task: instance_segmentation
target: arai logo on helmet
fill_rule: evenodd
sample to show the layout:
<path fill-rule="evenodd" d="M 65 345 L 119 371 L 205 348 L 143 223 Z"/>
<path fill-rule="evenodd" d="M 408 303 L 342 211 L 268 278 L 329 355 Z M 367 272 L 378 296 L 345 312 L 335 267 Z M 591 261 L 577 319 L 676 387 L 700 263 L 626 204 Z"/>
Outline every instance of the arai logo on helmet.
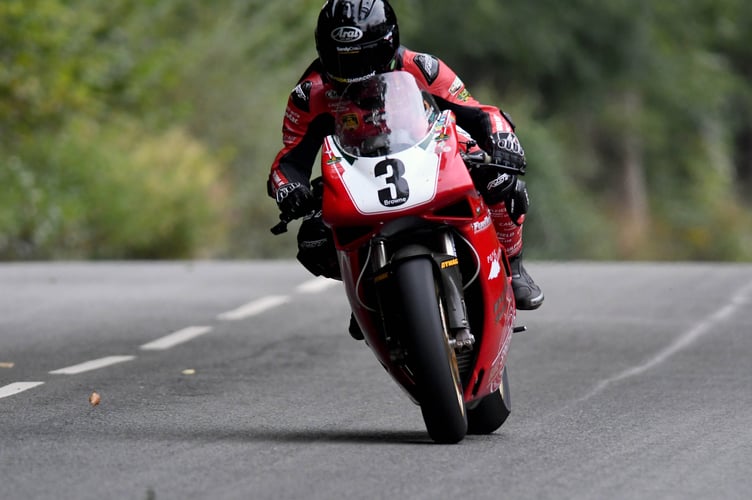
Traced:
<path fill-rule="evenodd" d="M 351 26 L 345 26 L 334 29 L 331 33 L 331 38 L 338 42 L 345 43 L 349 43 L 354 42 L 360 40 L 363 36 L 363 31 L 357 27 Z"/>

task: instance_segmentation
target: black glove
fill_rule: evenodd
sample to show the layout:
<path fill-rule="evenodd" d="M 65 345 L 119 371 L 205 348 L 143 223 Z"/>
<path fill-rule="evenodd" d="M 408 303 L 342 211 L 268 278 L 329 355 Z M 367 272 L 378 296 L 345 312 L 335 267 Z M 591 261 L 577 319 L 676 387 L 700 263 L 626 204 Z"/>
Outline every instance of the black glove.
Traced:
<path fill-rule="evenodd" d="M 520 173 L 524 175 L 526 164 L 525 153 L 516 135 L 512 132 L 496 132 L 491 137 L 489 152 L 494 163 L 520 169 Z"/>
<path fill-rule="evenodd" d="M 280 211 L 286 217 L 293 219 L 302 217 L 314 210 L 315 206 L 313 193 L 309 187 L 299 182 L 284 184 L 277 189 L 276 194 L 276 201 Z"/>

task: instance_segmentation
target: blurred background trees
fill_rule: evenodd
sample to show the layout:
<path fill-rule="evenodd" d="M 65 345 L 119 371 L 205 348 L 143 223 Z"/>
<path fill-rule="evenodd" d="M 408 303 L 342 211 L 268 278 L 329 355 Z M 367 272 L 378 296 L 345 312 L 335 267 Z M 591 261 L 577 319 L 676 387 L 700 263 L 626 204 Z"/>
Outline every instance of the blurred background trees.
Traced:
<path fill-rule="evenodd" d="M 288 93 L 314 56 L 313 29 L 321 2 L 291 0 L 287 2 L 168 0 L 3 0 L 0 4 L 0 259 L 87 258 L 252 258 L 294 255 L 294 234 L 274 239 L 267 230 L 276 220 L 276 206 L 264 193 L 268 168 L 281 143 L 281 122 Z M 478 99 L 497 104 L 512 115 L 529 159 L 528 183 L 533 203 L 526 229 L 526 252 L 533 258 L 566 259 L 750 260 L 752 251 L 752 12 L 742 0 L 689 0 L 682 2 L 653 2 L 646 0 L 537 0 L 472 0 L 462 5 L 416 0 L 392 0 L 401 22 L 403 44 L 438 55 L 458 72 Z"/>

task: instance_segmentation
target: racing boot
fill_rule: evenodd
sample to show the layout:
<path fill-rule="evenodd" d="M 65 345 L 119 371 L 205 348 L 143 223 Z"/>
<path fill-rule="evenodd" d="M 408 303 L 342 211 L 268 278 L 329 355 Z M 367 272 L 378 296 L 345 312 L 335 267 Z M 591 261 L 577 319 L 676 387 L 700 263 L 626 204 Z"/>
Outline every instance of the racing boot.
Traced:
<path fill-rule="evenodd" d="M 544 299 L 544 294 L 540 288 L 526 271 L 522 263 L 522 254 L 521 252 L 515 256 L 510 258 L 509 261 L 512 272 L 512 285 L 516 303 L 517 310 L 533 310 L 539 308 Z"/>

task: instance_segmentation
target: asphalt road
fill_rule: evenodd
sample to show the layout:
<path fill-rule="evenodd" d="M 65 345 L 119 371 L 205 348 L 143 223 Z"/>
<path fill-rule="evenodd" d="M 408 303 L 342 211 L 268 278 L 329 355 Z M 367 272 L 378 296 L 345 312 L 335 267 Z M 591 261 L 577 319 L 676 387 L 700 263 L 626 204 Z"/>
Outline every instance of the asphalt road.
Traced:
<path fill-rule="evenodd" d="M 527 266 L 548 295 L 539 311 L 519 313 L 519 320 L 530 329 L 514 338 L 509 359 L 513 412 L 504 427 L 490 436 L 470 436 L 457 446 L 431 445 L 417 407 L 408 401 L 363 344 L 347 335 L 348 310 L 341 284 L 314 280 L 293 262 L 200 262 L 192 263 L 52 263 L 0 265 L 0 499 L 434 499 L 645 499 L 747 499 L 752 495 L 752 265 L 708 264 L 531 263 Z M 93 391 L 102 398 L 96 407 L 88 402 Z"/>

